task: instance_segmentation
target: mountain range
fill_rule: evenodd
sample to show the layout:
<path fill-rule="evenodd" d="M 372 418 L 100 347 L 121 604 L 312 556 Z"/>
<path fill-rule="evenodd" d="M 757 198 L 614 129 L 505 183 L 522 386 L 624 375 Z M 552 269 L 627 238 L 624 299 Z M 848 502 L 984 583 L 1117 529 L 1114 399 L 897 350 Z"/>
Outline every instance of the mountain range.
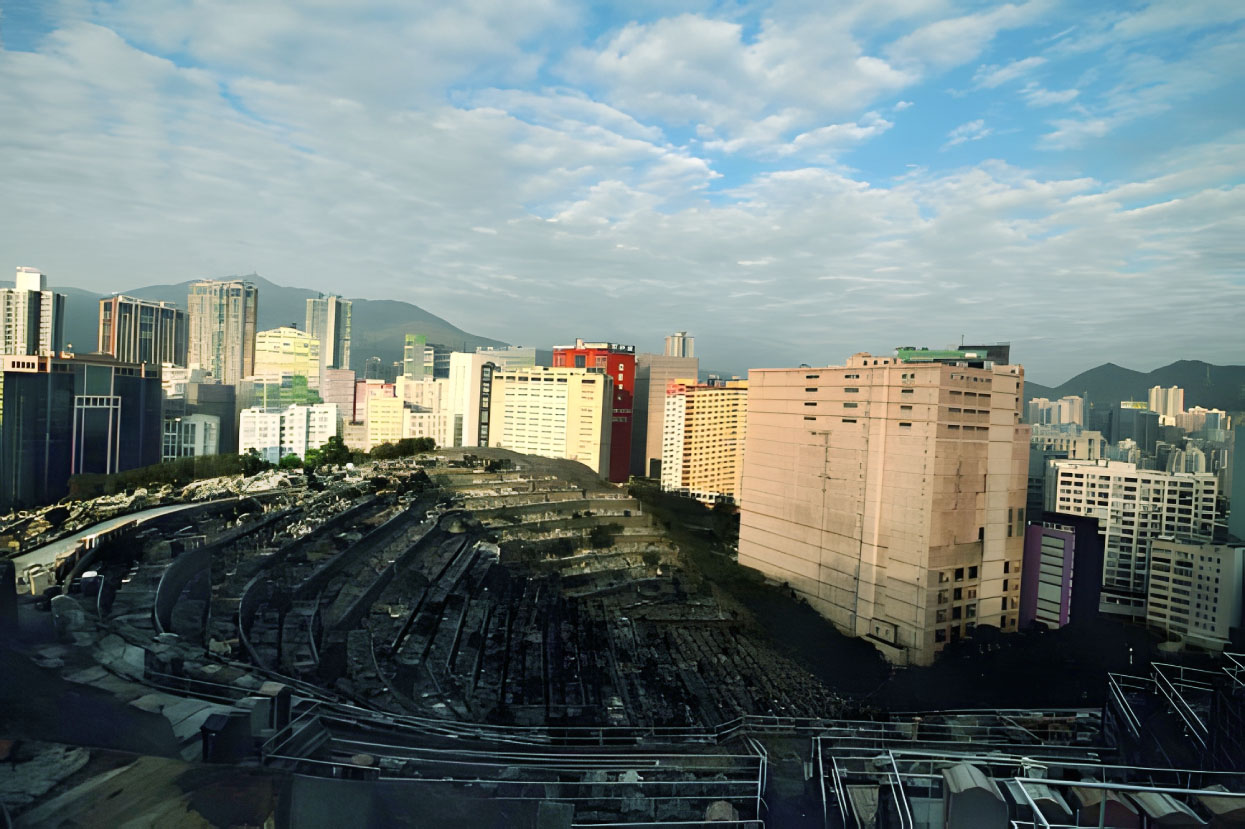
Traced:
<path fill-rule="evenodd" d="M 1245 365 L 1216 365 L 1194 360 L 1180 360 L 1149 372 L 1139 372 L 1109 362 L 1079 374 L 1058 386 L 1050 387 L 1025 381 L 1025 400 L 1041 397 L 1053 399 L 1069 395 L 1085 396 L 1096 406 L 1112 406 L 1123 400 L 1148 400 L 1148 390 L 1154 386 L 1178 386 L 1184 389 L 1185 408 L 1200 406 L 1234 412 L 1245 411 Z"/>
<path fill-rule="evenodd" d="M 504 342 L 469 333 L 416 305 L 404 301 L 352 299 L 351 367 L 361 374 L 367 357 L 378 356 L 384 365 L 402 360 L 405 333 L 425 334 L 429 343 L 441 344 L 454 350 L 474 350 L 478 346 L 506 346 Z M 293 323 L 302 330 L 305 326 L 306 299 L 321 296 L 319 292 L 307 289 L 281 286 L 255 274 L 241 277 L 222 277 L 226 279 L 243 279 L 256 285 L 259 289 L 258 330 L 265 330 Z M 65 340 L 81 353 L 94 351 L 97 343 L 98 301 L 104 296 L 80 289 L 56 287 L 57 291 L 66 294 Z M 175 284 L 147 286 L 124 291 L 125 295 L 147 300 L 172 302 L 185 310 L 191 281 Z"/>

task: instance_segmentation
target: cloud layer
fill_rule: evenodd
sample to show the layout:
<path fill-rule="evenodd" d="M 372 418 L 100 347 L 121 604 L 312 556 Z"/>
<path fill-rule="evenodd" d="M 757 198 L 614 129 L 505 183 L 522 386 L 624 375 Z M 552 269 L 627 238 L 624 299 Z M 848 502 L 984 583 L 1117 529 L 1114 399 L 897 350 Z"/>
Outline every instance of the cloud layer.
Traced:
<path fill-rule="evenodd" d="M 41 266 L 57 282 L 101 291 L 254 270 L 279 283 L 413 301 L 470 330 L 516 342 L 543 344 L 584 336 L 628 341 L 653 351 L 670 330 L 691 330 L 707 367 L 739 372 L 755 366 L 839 361 L 852 351 L 958 340 L 1009 340 L 1034 379 L 1051 383 L 1107 359 L 1146 369 L 1183 356 L 1228 361 L 1244 353 L 1245 128 L 1238 109 L 1222 106 L 1244 74 L 1239 14 L 1227 5 L 1205 4 L 1173 24 L 1157 6 L 1080 21 L 1066 10 L 1036 2 L 960 11 L 935 1 L 842 4 L 827 12 L 785 7 L 665 10 L 635 20 L 540 0 L 447 6 L 154 3 L 125 0 L 95 6 L 69 3 L 39 22 L 7 12 L 0 35 L 0 178 L 0 244 L 14 264 Z"/>

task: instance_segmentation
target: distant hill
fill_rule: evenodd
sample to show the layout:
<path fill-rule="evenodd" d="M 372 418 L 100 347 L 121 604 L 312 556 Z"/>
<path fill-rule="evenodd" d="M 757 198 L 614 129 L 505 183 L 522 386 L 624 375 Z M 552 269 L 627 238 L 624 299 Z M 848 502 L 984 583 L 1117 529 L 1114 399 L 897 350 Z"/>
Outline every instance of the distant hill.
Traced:
<path fill-rule="evenodd" d="M 458 350 L 473 350 L 478 346 L 505 346 L 504 342 L 468 333 L 416 305 L 402 301 L 353 299 L 351 366 L 361 373 L 366 357 L 379 356 L 385 364 L 401 360 L 405 333 L 425 333 L 428 343 L 437 343 Z M 221 277 L 225 279 L 241 278 L 251 282 L 259 288 L 258 328 L 264 330 L 294 323 L 301 329 L 305 325 L 306 299 L 319 296 L 319 291 L 281 286 L 256 275 L 240 277 Z M 66 339 L 80 352 L 94 350 L 97 341 L 98 295 L 75 288 L 56 288 L 67 294 Z M 149 286 L 122 291 L 127 295 L 149 300 L 175 302 L 179 308 L 186 308 L 189 285 L 188 281 L 178 284 Z"/>
<path fill-rule="evenodd" d="M 1109 363 L 1090 369 L 1053 388 L 1030 382 L 1025 382 L 1025 398 L 1045 397 L 1052 399 L 1068 395 L 1086 395 L 1097 406 L 1110 406 L 1122 400 L 1148 400 L 1149 389 L 1156 385 L 1167 387 L 1178 386 L 1185 389 L 1185 407 L 1201 406 L 1229 411 L 1245 411 L 1245 365 L 1219 366 L 1192 360 L 1181 360 L 1149 372 L 1140 372 Z"/>

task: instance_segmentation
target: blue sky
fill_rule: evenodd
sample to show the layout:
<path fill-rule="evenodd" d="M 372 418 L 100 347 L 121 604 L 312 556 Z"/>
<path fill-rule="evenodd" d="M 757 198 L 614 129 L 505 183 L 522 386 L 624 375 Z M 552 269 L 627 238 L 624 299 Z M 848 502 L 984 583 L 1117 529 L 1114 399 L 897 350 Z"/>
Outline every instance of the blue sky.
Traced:
<path fill-rule="evenodd" d="M 917 1 L 577 5 L 554 0 L 474 0 L 457 4 L 0 0 L 0 181 L 0 245 L 14 265 L 40 266 L 55 283 L 102 291 L 255 271 L 281 284 L 412 301 L 472 331 L 520 343 L 547 344 L 582 336 L 626 341 L 654 351 L 669 330 L 691 330 L 706 366 L 739 373 L 756 366 L 833 363 L 860 349 L 884 353 L 899 344 L 1008 339 L 1033 380 L 1053 384 L 1107 359 L 1144 370 L 1181 358 L 1245 362 L 1245 193 L 1244 6 L 1238 2 L 1077 3 L 1042 0 L 1004 4 Z"/>

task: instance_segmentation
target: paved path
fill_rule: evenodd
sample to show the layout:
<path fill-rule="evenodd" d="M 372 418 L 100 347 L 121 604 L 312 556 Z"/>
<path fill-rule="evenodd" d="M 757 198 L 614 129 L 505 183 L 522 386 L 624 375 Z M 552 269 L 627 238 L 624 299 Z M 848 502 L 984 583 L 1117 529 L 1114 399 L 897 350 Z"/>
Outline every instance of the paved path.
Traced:
<path fill-rule="evenodd" d="M 237 496 L 226 498 L 157 507 L 120 516 L 100 522 L 69 536 L 38 548 L 13 559 L 18 574 L 31 565 L 51 566 L 60 555 L 70 552 L 76 548 L 80 541 L 131 524 L 140 524 L 157 517 L 214 502 L 234 500 Z"/>

